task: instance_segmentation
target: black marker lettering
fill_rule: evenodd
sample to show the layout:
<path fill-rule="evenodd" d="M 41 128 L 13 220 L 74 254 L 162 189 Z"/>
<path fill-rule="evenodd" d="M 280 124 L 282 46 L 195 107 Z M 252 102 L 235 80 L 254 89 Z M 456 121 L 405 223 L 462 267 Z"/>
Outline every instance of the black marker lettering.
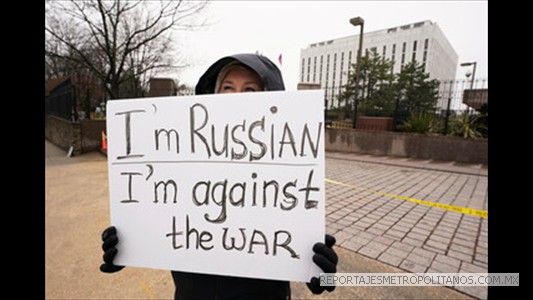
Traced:
<path fill-rule="evenodd" d="M 314 170 L 311 170 L 308 177 L 307 186 L 304 188 L 299 189 L 299 191 L 304 191 L 305 193 L 305 208 L 307 209 L 316 208 L 319 201 L 315 200 L 310 200 L 309 197 L 310 196 L 310 192 L 315 191 L 317 191 L 321 190 L 317 187 L 313 187 L 311 186 L 312 182 L 312 178 L 313 176 Z"/>
<path fill-rule="evenodd" d="M 195 234 L 196 240 L 195 249 L 197 249 L 201 248 L 204 250 L 209 250 L 213 248 L 215 246 L 211 245 L 206 245 L 205 243 L 211 242 L 213 237 L 210 232 L 204 231 L 200 232 L 196 229 L 195 228 L 191 228 L 189 222 L 189 217 L 187 214 L 186 219 L 186 249 L 189 249 L 190 247 L 191 242 L 190 241 L 191 235 Z"/>
<path fill-rule="evenodd" d="M 171 149 L 171 134 L 174 134 L 176 143 L 176 153 L 179 153 L 179 145 L 180 143 L 179 136 L 178 132 L 174 129 L 166 130 L 168 129 L 155 129 L 154 131 L 155 143 L 156 151 L 158 151 L 160 147 L 159 145 L 160 141 L 160 135 L 161 133 L 165 133 L 167 141 L 167 148 L 169 152 Z"/>
<path fill-rule="evenodd" d="M 271 124 L 270 139 L 270 146 L 271 160 L 274 160 L 275 156 L 274 146 L 275 142 L 274 143 L 275 133 L 275 123 Z M 278 112 L 278 108 L 275 106 L 273 106 L 269 109 L 272 114 L 276 114 Z"/>
<path fill-rule="evenodd" d="M 226 195 L 227 179 L 224 181 L 216 182 L 213 186 L 211 191 L 211 195 L 212 201 L 216 204 L 221 208 L 219 216 L 215 219 L 210 219 L 207 213 L 203 216 L 208 222 L 217 223 L 223 223 L 226 219 L 227 215 L 226 210 Z M 221 188 L 219 201 L 216 200 L 216 192 L 219 187 Z"/>
<path fill-rule="evenodd" d="M 288 144 L 292 146 L 291 147 L 293 151 L 293 155 L 295 156 L 297 155 L 297 151 L 295 145 L 294 137 L 292 132 L 288 124 L 289 123 L 285 123 L 283 131 L 282 140 L 278 143 L 280 144 L 279 157 L 281 158 L 283 153 L 284 145 Z M 286 136 L 288 136 L 289 140 L 287 142 L 286 140 Z"/>
<path fill-rule="evenodd" d="M 246 183 L 244 182 L 242 183 L 237 183 L 232 186 L 230 190 L 229 197 L 230 203 L 234 206 L 239 206 L 244 207 L 245 199 Z M 237 188 L 241 189 L 240 190 L 240 198 L 236 198 L 234 195 L 234 190 Z"/>
<path fill-rule="evenodd" d="M 178 244 L 177 240 L 177 236 L 182 235 L 183 233 L 183 231 L 177 231 L 176 224 L 176 219 L 173 215 L 172 220 L 172 230 L 171 232 L 166 234 L 166 237 L 172 237 L 172 244 L 174 251 L 183 247 L 183 245 Z"/>
<path fill-rule="evenodd" d="M 320 191 L 320 187 L 315 185 L 313 181 L 314 169 L 310 169 L 307 180 L 298 185 L 299 180 L 286 181 L 280 182 L 275 179 L 265 180 L 258 178 L 258 174 L 254 172 L 248 180 L 233 182 L 227 179 L 214 182 L 210 181 L 199 181 L 194 184 L 192 188 L 192 203 L 198 207 L 204 206 L 210 210 L 203 214 L 205 220 L 211 223 L 220 224 L 226 222 L 232 211 L 230 206 L 237 207 L 242 207 L 279 208 L 284 211 L 289 211 L 295 208 L 300 204 L 306 209 L 317 208 L 318 202 L 315 198 L 314 192 Z M 173 187 L 176 194 L 178 193 L 176 184 L 172 181 L 160 183 L 157 187 L 164 184 L 169 194 Z M 214 210 L 208 207 L 217 205 L 218 210 Z M 157 189 L 160 200 L 161 191 Z M 251 186 L 251 189 L 246 189 Z"/>
<path fill-rule="evenodd" d="M 274 136 L 275 138 L 274 131 L 274 124 L 272 124 L 271 127 L 271 131 L 270 148 L 271 158 L 273 161 L 275 157 L 274 144 Z"/>
<path fill-rule="evenodd" d="M 256 127 L 259 127 L 264 133 L 265 127 L 265 117 L 263 117 L 260 121 L 256 121 L 251 124 L 248 134 L 250 141 L 255 144 L 259 146 L 261 150 L 258 154 L 253 154 L 255 153 L 251 152 L 250 153 L 249 161 L 259 160 L 266 154 L 267 150 L 267 145 L 253 136 L 253 132 Z"/>
<path fill-rule="evenodd" d="M 234 143 L 239 145 L 244 149 L 240 152 L 236 152 L 234 148 L 232 146 L 232 157 L 231 155 L 232 160 L 238 160 L 242 159 L 248 154 L 248 150 L 244 142 L 238 138 L 236 136 L 236 130 L 242 127 L 241 132 L 245 132 L 246 121 L 244 119 L 242 123 L 243 124 L 234 126 L 231 133 L 232 139 Z"/>
<path fill-rule="evenodd" d="M 250 243 L 248 253 L 254 254 L 252 253 L 254 253 L 253 249 L 254 245 L 264 245 L 265 250 L 265 254 L 268 255 L 269 253 L 268 248 L 268 244 L 267 239 L 263 232 L 260 231 L 256 229 L 253 232 Z M 262 241 L 256 241 L 256 236 L 260 236 L 262 239 Z"/>
<path fill-rule="evenodd" d="M 279 190 L 279 185 L 277 181 L 273 180 L 269 181 L 264 181 L 263 184 L 263 207 L 266 207 L 267 203 L 267 189 L 269 186 L 273 186 L 274 188 L 273 194 L 274 198 L 273 207 L 277 207 L 278 196 Z"/>
<path fill-rule="evenodd" d="M 210 186 L 211 184 L 210 182 L 200 181 L 195 184 L 192 191 L 193 201 L 193 203 L 197 206 L 207 205 L 208 203 Z M 203 201 L 198 201 L 197 193 L 197 189 L 201 186 L 205 186 L 205 191 L 203 199 Z"/>
<path fill-rule="evenodd" d="M 320 122 L 319 125 L 316 139 L 316 143 L 313 142 L 310 135 L 308 126 L 306 123 L 302 134 L 302 138 L 300 155 L 301 157 L 305 157 L 304 150 L 304 146 L 306 139 L 307 138 L 309 146 L 313 154 L 313 158 L 317 158 L 320 141 L 322 125 L 322 122 Z"/>
<path fill-rule="evenodd" d="M 206 138 L 200 132 L 206 125 L 208 121 L 209 115 L 206 107 L 198 103 L 193 105 L 190 109 L 190 126 L 191 134 L 190 132 L 191 142 L 191 152 L 194 153 L 196 152 L 195 143 L 195 136 L 197 136 L 203 143 L 206 149 L 209 159 L 211 156 L 211 152 Z M 202 124 L 198 127 L 196 127 L 196 119 L 195 108 L 198 107 L 204 112 L 204 119 Z"/>
<path fill-rule="evenodd" d="M 253 185 L 252 197 L 253 203 L 252 201 L 252 206 L 256 206 L 257 205 L 256 200 L 257 184 L 258 183 L 254 180 Z M 257 174 L 256 173 L 252 173 L 252 179 L 255 179 L 257 178 Z"/>
<path fill-rule="evenodd" d="M 226 240 L 227 242 L 227 236 L 228 228 L 227 227 L 223 228 L 223 238 L 222 236 L 223 242 L 223 246 L 225 250 L 230 250 L 235 249 L 239 251 L 241 251 L 245 248 L 246 242 L 245 228 L 239 228 L 240 233 L 241 231 L 242 242 L 241 246 L 236 246 L 235 240 L 237 240 L 233 237 L 230 238 L 231 242 L 232 243 L 228 246 Z"/>
<path fill-rule="evenodd" d="M 131 114 L 134 113 L 143 113 L 147 111 L 143 110 L 132 110 L 130 111 L 118 112 L 114 114 L 117 115 L 125 115 L 125 128 L 126 150 L 126 155 L 121 156 L 117 156 L 117 159 L 133 158 L 138 157 L 142 157 L 145 155 L 141 154 L 131 154 L 132 143 L 131 142 L 132 138 L 131 133 Z"/>
<path fill-rule="evenodd" d="M 206 231 L 199 232 L 196 228 L 192 228 L 189 221 L 189 217 L 187 214 L 186 218 L 185 233 L 185 245 L 186 249 L 190 249 L 192 246 L 196 250 L 200 248 L 203 250 L 211 250 L 214 246 L 210 242 L 212 241 L 213 237 L 210 232 Z M 166 234 L 166 237 L 172 237 L 172 246 L 174 250 L 183 248 L 183 244 L 178 242 L 178 236 L 184 235 L 184 231 L 177 231 L 176 219 L 173 215 L 172 224 L 172 231 Z M 193 238 L 196 241 L 192 241 Z"/>
<path fill-rule="evenodd" d="M 281 209 L 284 210 L 291 210 L 298 205 L 298 200 L 296 196 L 295 196 L 287 190 L 291 187 L 295 187 L 297 184 L 297 180 L 292 181 L 294 182 L 290 182 L 286 183 L 283 189 L 283 193 L 285 197 L 284 201 L 280 204 Z M 284 204 L 287 203 L 287 206 Z"/>
<path fill-rule="evenodd" d="M 140 201 L 138 200 L 133 199 L 132 192 L 133 187 L 132 182 L 133 181 L 132 178 L 134 176 L 141 176 L 142 174 L 143 173 L 133 172 L 121 172 L 121 175 L 128 175 L 128 199 L 122 200 L 121 199 L 121 203 L 137 203 Z"/>
<path fill-rule="evenodd" d="M 153 203 L 158 203 L 158 188 L 159 186 L 163 186 L 164 195 L 163 196 L 163 203 L 167 203 L 168 193 L 167 191 L 170 185 L 173 189 L 173 203 L 177 203 L 178 190 L 178 186 L 174 180 L 169 179 L 165 183 L 164 181 L 154 182 L 154 199 Z"/>
<path fill-rule="evenodd" d="M 217 150 L 215 139 L 216 135 L 215 131 L 215 127 L 213 124 L 211 127 L 211 136 L 213 151 L 215 155 L 220 156 L 225 153 L 225 157 L 228 157 L 228 143 L 229 131 L 228 126 L 227 124 L 224 128 L 224 134 L 222 139 L 223 141 L 222 149 L 221 150 Z"/>
<path fill-rule="evenodd" d="M 275 232 L 273 250 L 274 257 L 277 253 L 277 248 L 278 246 L 283 248 L 288 251 L 291 255 L 291 257 L 296 259 L 300 259 L 300 257 L 289 245 L 292 239 L 291 234 L 287 231 L 283 230 L 279 230 Z M 278 242 L 278 236 L 282 234 L 284 234 L 286 237 L 284 242 L 280 244 Z"/>

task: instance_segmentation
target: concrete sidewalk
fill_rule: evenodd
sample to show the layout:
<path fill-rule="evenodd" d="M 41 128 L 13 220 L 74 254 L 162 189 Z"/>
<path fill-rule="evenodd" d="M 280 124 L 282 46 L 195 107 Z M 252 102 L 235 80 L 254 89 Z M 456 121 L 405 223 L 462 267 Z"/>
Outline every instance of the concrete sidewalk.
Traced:
<path fill-rule="evenodd" d="M 488 206 L 488 173 L 487 166 L 479 165 L 471 165 L 400 158 L 326 152 L 327 206 L 326 210 L 327 232 L 336 236 L 340 248 L 346 249 L 404 271 L 416 273 L 467 273 L 488 272 L 488 219 L 471 213 L 483 212 L 486 217 Z M 487 287 L 456 287 L 456 290 L 477 298 L 487 298 Z"/>
<path fill-rule="evenodd" d="M 410 272 L 464 272 L 487 271 L 487 220 L 380 195 L 376 191 L 479 209 L 487 209 L 487 181 L 486 168 L 482 166 L 445 166 L 447 170 L 429 168 L 430 163 L 374 157 L 366 157 L 335 153 L 326 153 L 326 177 L 345 186 L 328 182 L 326 186 L 327 198 L 326 217 L 328 233 L 334 234 L 338 242 L 336 248 L 340 261 L 337 272 L 356 273 L 376 272 L 383 273 Z M 45 140 L 45 224 L 45 295 L 47 299 L 172 299 L 174 288 L 169 271 L 129 267 L 115 274 L 102 274 L 98 268 L 102 261 L 100 234 L 109 224 L 109 208 L 106 156 L 96 152 L 68 158 L 64 152 Z M 444 287 L 337 287 L 335 292 L 311 295 L 304 283 L 291 283 L 293 299 L 457 299 L 486 298 L 486 288 L 455 289 Z"/>

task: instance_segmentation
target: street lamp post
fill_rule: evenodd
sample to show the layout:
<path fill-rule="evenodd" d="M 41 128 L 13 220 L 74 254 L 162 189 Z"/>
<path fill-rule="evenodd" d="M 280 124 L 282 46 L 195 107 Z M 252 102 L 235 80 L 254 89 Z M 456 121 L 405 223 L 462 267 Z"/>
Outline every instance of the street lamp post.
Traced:
<path fill-rule="evenodd" d="M 470 89 L 473 90 L 475 77 L 476 68 L 477 62 L 464 62 L 466 63 L 461 63 L 460 66 L 465 67 L 465 66 L 469 66 L 473 65 L 472 76 Z"/>
<path fill-rule="evenodd" d="M 477 62 L 464 62 L 466 63 L 461 63 L 460 66 L 465 67 L 473 65 L 472 75 L 470 87 L 470 92 L 472 96 L 474 85 L 475 75 Z M 467 107 L 466 112 L 469 113 L 469 105 L 467 105 Z"/>
<path fill-rule="evenodd" d="M 355 77 L 354 98 L 354 107 L 353 122 L 352 127 L 356 129 L 357 121 L 358 98 L 358 93 L 359 81 L 361 65 L 361 60 L 363 40 L 364 19 L 360 17 L 355 17 L 350 19 L 350 23 L 354 26 L 360 26 L 359 46 L 357 54 L 356 71 Z"/>

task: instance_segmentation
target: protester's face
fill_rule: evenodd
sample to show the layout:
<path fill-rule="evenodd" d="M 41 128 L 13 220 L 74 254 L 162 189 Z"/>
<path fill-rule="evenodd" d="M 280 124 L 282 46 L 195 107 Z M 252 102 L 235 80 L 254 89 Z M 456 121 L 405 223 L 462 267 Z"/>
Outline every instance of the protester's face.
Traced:
<path fill-rule="evenodd" d="M 231 93 L 252 92 L 263 91 L 263 86 L 261 78 L 257 74 L 251 70 L 242 66 L 235 66 L 230 69 L 222 80 L 218 93 Z"/>

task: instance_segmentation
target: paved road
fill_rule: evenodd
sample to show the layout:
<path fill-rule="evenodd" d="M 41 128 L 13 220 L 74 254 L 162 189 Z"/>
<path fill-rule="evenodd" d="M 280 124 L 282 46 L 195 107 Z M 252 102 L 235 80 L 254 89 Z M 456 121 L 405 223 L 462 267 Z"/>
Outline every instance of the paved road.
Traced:
<path fill-rule="evenodd" d="M 338 239 L 336 250 L 340 257 L 339 272 L 357 273 L 362 272 L 394 273 L 399 272 L 487 272 L 487 219 L 450 210 L 458 206 L 487 211 L 487 170 L 482 166 L 459 166 L 455 164 L 379 157 L 326 153 L 327 189 L 327 231 Z M 102 154 L 94 153 L 68 158 L 65 152 L 45 141 L 45 178 L 46 182 L 45 207 L 45 294 L 47 299 L 172 299 L 174 288 L 169 271 L 140 268 L 127 268 L 116 274 L 103 274 L 98 269 L 101 262 L 100 233 L 109 223 L 109 214 L 106 158 Z M 303 283 L 292 283 L 292 299 L 369 299 L 453 299 L 486 298 L 487 289 L 472 287 L 454 289 L 442 287 L 339 287 L 332 293 L 316 296 L 311 294 Z"/>

